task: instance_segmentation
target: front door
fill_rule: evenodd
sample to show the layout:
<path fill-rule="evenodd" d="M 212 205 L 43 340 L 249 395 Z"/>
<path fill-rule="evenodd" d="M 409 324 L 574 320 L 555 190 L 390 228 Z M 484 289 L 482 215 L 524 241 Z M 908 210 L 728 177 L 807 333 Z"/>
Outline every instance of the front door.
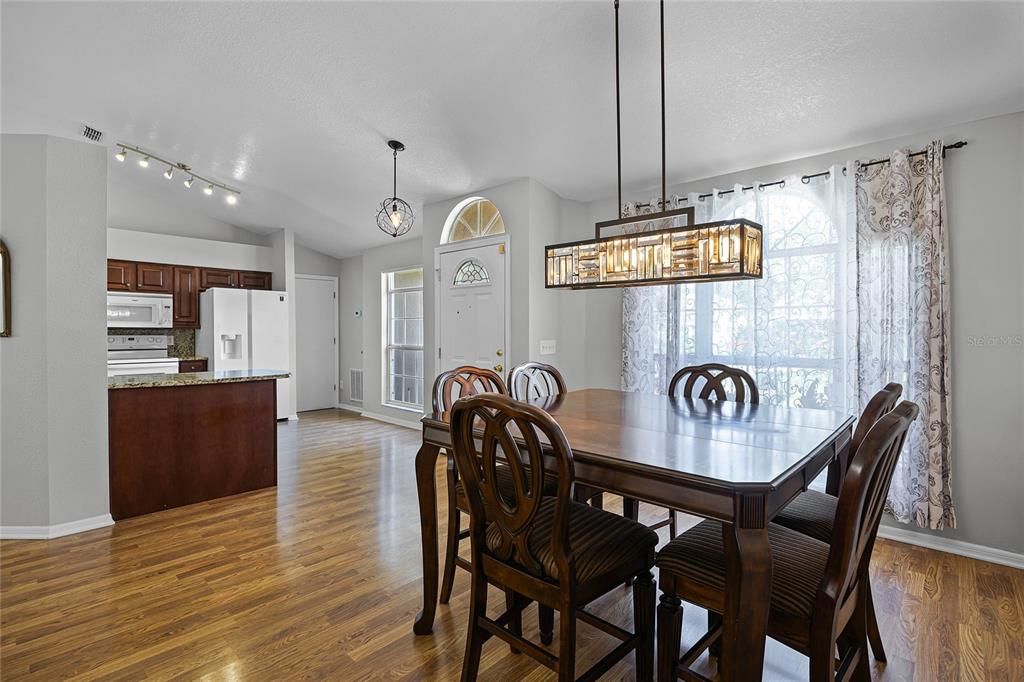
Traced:
<path fill-rule="evenodd" d="M 438 283 L 439 327 L 438 337 L 440 346 L 438 372 L 449 370 L 462 365 L 471 365 L 493 369 L 504 377 L 506 366 L 505 348 L 506 328 L 506 241 L 441 253 L 439 259 L 440 279 Z"/>

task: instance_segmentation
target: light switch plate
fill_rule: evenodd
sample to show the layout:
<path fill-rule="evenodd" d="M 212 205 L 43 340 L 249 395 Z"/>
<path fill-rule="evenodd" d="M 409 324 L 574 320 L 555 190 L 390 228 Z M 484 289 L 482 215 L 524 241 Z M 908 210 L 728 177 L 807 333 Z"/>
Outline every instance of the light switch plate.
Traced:
<path fill-rule="evenodd" d="M 540 340 L 540 355 L 551 355 L 556 354 L 557 350 L 556 351 L 557 345 L 556 340 Z"/>

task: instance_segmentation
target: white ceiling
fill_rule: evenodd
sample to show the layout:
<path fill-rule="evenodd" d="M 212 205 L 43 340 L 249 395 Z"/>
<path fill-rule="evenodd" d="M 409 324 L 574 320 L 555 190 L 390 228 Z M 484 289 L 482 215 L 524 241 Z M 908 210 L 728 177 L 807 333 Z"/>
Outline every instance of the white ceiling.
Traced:
<path fill-rule="evenodd" d="M 390 194 L 391 158 L 384 141 L 395 136 L 409 147 L 399 160 L 399 193 L 416 206 L 520 177 L 532 176 L 566 198 L 587 200 L 614 195 L 615 175 L 612 2 L 233 3 L 2 3 L 2 131 L 76 136 L 83 121 L 106 132 L 105 140 L 134 142 L 243 189 L 242 201 L 234 208 L 170 182 L 164 190 L 185 208 L 259 232 L 292 226 L 303 244 L 343 257 L 391 240 L 374 227 L 377 203 Z M 671 3 L 666 6 L 669 182 L 724 173 L 1024 108 L 1024 3 Z M 623 182 L 636 187 L 656 184 L 660 170 L 657 4 L 625 1 L 622 8 Z M 135 164 L 111 164 L 111 172 L 123 183 L 164 183 L 156 167 L 143 174 Z"/>

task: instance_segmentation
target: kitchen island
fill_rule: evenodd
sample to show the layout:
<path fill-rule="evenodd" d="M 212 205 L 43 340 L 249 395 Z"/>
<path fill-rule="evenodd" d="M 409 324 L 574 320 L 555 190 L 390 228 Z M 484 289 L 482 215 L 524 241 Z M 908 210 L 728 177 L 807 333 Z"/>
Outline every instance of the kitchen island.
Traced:
<path fill-rule="evenodd" d="M 240 370 L 232 371 L 171 374 L 122 375 L 108 378 L 110 511 L 115 520 L 273 486 L 277 483 L 277 441 L 276 380 L 289 377 L 287 372 L 263 370 Z"/>

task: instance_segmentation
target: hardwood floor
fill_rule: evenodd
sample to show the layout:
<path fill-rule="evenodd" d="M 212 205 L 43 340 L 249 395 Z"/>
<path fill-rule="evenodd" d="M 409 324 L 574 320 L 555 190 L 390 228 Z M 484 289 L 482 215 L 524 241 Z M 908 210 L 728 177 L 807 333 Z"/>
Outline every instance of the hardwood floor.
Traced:
<path fill-rule="evenodd" d="M 468 575 L 459 570 L 451 605 L 439 607 L 433 636 L 414 637 L 411 622 L 419 607 L 419 535 L 412 463 L 420 433 L 327 410 L 279 426 L 279 487 L 121 521 L 112 527 L 49 541 L 5 541 L 0 544 L 0 675 L 4 680 L 125 679 L 283 680 L 288 678 L 457 680 L 461 665 L 468 601 Z M 879 539 L 873 567 L 878 614 L 890 662 L 873 668 L 875 680 L 1024 680 L 1024 572 Z M 481 680 L 550 680 L 553 675 L 524 655 L 512 656 L 507 646 L 493 640 L 484 646 Z M 806 659 L 770 641 L 766 658 L 765 680 L 801 680 L 807 678 Z M 578 639 L 580 670 L 608 651 L 613 639 L 583 624 Z M 631 624 L 629 592 L 625 588 L 599 601 L 595 612 L 626 627 Z M 706 622 L 702 610 L 686 606 L 683 639 L 692 643 Z M 631 656 L 606 677 L 610 680 L 633 679 Z M 524 623 L 526 633 L 536 637 L 535 607 L 528 609 Z M 658 509 L 644 506 L 641 512 L 652 522 L 662 517 Z M 495 591 L 490 600 L 496 615 L 505 600 Z M 605 508 L 618 509 L 619 500 L 609 497 Z M 443 491 L 443 469 L 438 468 L 438 486 Z"/>

